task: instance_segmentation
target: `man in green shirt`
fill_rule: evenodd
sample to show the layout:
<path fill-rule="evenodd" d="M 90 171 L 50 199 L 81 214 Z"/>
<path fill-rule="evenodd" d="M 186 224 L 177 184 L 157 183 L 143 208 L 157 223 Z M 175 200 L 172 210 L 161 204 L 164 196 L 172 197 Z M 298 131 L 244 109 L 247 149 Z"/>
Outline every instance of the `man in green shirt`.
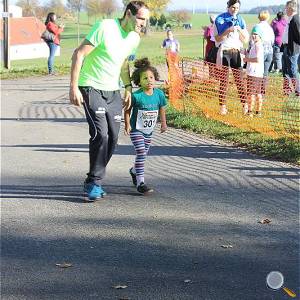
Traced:
<path fill-rule="evenodd" d="M 70 89 L 69 94 L 71 103 L 78 106 L 83 105 L 85 111 L 90 133 L 89 148 L 90 168 L 84 183 L 85 201 L 92 202 L 106 195 L 101 186 L 101 181 L 105 174 L 106 167 L 114 151 L 118 138 L 121 120 L 122 106 L 122 102 L 119 89 L 119 79 L 121 78 L 125 86 L 124 108 L 127 109 L 131 106 L 131 95 L 132 89 L 128 62 L 127 58 L 136 51 L 140 41 L 140 32 L 144 28 L 149 17 L 149 10 L 143 1 L 131 1 L 126 7 L 122 19 L 107 19 L 96 22 L 92 29 L 80 46 L 75 50 L 72 59 Z"/>

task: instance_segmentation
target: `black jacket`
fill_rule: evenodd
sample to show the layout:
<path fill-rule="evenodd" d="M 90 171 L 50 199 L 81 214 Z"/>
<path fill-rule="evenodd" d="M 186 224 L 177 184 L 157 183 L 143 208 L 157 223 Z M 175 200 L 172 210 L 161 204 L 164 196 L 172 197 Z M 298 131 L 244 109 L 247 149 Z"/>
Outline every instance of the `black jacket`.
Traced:
<path fill-rule="evenodd" d="M 294 15 L 289 24 L 288 37 L 288 46 L 289 54 L 292 55 L 294 54 L 294 43 L 300 45 L 300 18 L 299 14 L 295 14 L 297 15 Z"/>

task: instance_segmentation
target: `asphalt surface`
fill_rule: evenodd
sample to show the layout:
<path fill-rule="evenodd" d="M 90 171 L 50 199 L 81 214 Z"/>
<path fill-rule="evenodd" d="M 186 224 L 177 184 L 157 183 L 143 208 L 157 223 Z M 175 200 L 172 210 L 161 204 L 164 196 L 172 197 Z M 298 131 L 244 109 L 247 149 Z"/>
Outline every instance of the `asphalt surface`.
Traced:
<path fill-rule="evenodd" d="M 299 168 L 280 162 L 267 160 L 214 140 L 209 140 L 198 135 L 170 128 L 166 134 L 155 132 L 146 165 L 146 182 L 154 188 L 154 194 L 148 197 L 139 196 L 132 184 L 128 171 L 134 159 L 134 151 L 129 139 L 120 132 L 119 145 L 108 167 L 104 187 L 108 193 L 105 199 L 91 204 L 82 202 L 82 184 L 88 169 L 88 130 L 82 109 L 68 104 L 68 78 L 53 76 L 18 80 L 2 81 L 1 131 L 2 135 L 1 164 L 2 177 L 1 232 L 1 300 L 22 299 L 192 299 L 223 300 L 242 299 L 291 299 L 283 290 L 274 291 L 266 287 L 266 275 L 272 271 L 280 271 L 284 276 L 284 285 L 294 291 L 300 300 L 299 277 Z M 271 224 L 261 224 L 257 222 L 266 218 L 271 219 Z M 55 264 L 71 263 L 69 268 L 61 268 Z"/>

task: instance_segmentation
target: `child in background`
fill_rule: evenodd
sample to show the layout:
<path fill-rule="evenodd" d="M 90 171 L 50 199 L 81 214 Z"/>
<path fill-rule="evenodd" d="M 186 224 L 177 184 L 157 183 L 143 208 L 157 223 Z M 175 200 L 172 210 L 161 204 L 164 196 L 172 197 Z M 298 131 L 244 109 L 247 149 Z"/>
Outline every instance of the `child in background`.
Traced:
<path fill-rule="evenodd" d="M 143 58 L 134 62 L 135 69 L 132 75 L 133 82 L 141 88 L 139 89 L 132 94 L 132 104 L 130 109 L 125 112 L 125 134 L 129 134 L 136 152 L 136 156 L 134 166 L 129 170 L 133 184 L 137 187 L 137 191 L 141 194 L 145 195 L 153 192 L 153 189 L 149 187 L 145 184 L 144 171 L 144 166 L 147 154 L 150 148 L 152 133 L 155 127 L 158 115 L 159 113 L 161 124 L 161 133 L 165 132 L 167 128 L 165 111 L 166 99 L 164 93 L 159 89 L 154 87 L 155 81 L 159 79 L 158 71 L 152 66 L 147 58 Z"/>
<path fill-rule="evenodd" d="M 264 51 L 262 43 L 262 39 L 263 33 L 259 26 L 255 25 L 252 30 L 251 37 L 252 40 L 250 44 L 251 45 L 248 55 L 246 55 L 243 62 L 247 62 L 247 70 L 246 68 L 247 76 L 247 85 L 248 105 L 243 106 L 245 110 L 244 113 L 247 114 L 251 117 L 253 117 L 253 112 L 255 103 L 256 101 L 256 115 L 261 116 L 262 102 L 262 90 L 264 82 L 263 83 L 264 67 Z"/>

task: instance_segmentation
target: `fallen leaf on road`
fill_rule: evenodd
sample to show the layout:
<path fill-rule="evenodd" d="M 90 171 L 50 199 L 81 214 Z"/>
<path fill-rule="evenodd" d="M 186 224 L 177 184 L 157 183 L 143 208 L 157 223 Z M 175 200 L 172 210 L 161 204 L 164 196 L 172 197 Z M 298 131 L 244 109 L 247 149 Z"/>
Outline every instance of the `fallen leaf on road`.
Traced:
<path fill-rule="evenodd" d="M 233 246 L 231 245 L 223 245 L 220 247 L 225 248 L 227 249 L 228 248 L 233 248 Z"/>
<path fill-rule="evenodd" d="M 115 289 L 125 289 L 129 286 L 123 285 L 117 285 L 112 287 Z"/>
<path fill-rule="evenodd" d="M 57 263 L 56 266 L 62 268 L 68 268 L 74 266 L 70 263 L 69 263 L 63 262 L 65 263 Z"/>
<path fill-rule="evenodd" d="M 266 218 L 267 219 L 263 219 L 258 222 L 258 223 L 263 224 L 267 224 L 271 223 L 271 220 Z"/>
<path fill-rule="evenodd" d="M 186 279 L 185 278 L 184 283 L 191 283 L 191 280 L 190 279 Z"/>

